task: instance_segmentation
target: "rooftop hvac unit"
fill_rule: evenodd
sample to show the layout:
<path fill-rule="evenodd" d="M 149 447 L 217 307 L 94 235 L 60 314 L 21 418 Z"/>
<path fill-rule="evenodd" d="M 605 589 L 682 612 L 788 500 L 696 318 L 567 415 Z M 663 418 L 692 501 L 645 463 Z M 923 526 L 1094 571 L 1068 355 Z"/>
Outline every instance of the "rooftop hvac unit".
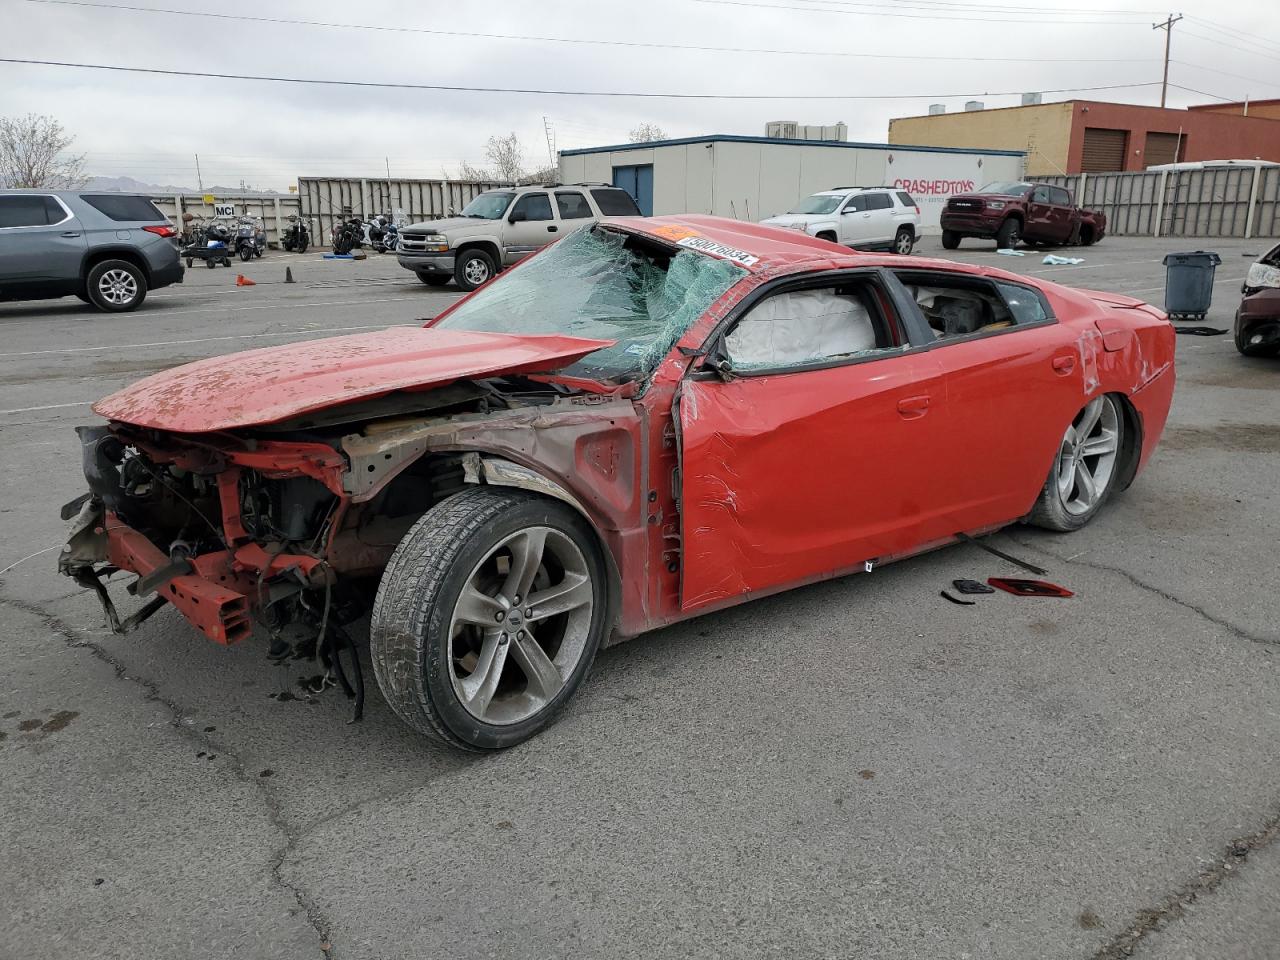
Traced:
<path fill-rule="evenodd" d="M 1021 105 L 1025 106 L 1034 105 L 1038 105 L 1042 103 L 1042 95 L 1039 93 L 1023 93 L 1021 97 Z"/>
<path fill-rule="evenodd" d="M 984 103 L 981 101 L 972 100 L 966 102 L 964 106 L 964 112 L 976 112 L 984 109 Z"/>
<path fill-rule="evenodd" d="M 928 112 L 929 115 L 941 115 L 946 113 L 946 107 L 944 104 L 937 103 L 929 105 Z"/>
<path fill-rule="evenodd" d="M 777 121 L 766 124 L 766 137 L 773 138 L 796 139 L 819 141 L 847 141 L 847 125 L 843 123 L 828 125 L 807 125 L 792 121 Z"/>

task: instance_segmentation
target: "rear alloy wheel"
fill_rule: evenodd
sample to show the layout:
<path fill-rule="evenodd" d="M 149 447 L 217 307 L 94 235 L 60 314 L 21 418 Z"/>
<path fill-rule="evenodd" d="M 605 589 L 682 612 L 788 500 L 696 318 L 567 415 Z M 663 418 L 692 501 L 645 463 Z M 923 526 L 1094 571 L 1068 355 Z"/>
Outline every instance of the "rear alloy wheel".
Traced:
<path fill-rule="evenodd" d="M 910 255 L 914 244 L 914 237 L 911 231 L 904 227 L 897 231 L 893 244 L 893 250 L 896 254 L 903 255 Z"/>
<path fill-rule="evenodd" d="M 1013 216 L 1004 221 L 997 232 L 996 237 L 997 249 L 1015 249 L 1021 240 L 1021 223 Z"/>
<path fill-rule="evenodd" d="M 1092 399 L 1067 428 L 1048 478 L 1039 498 L 1028 519 L 1031 523 L 1056 531 L 1072 531 L 1084 526 L 1099 510 L 1110 494 L 1119 473 L 1120 453 L 1123 447 L 1124 418 L 1114 397 L 1104 394 Z"/>
<path fill-rule="evenodd" d="M 949 250 L 953 250 L 958 249 L 961 239 L 961 235 L 953 231 L 943 229 L 941 237 L 941 243 L 944 249 Z"/>
<path fill-rule="evenodd" d="M 428 511 L 401 541 L 385 571 L 373 613 L 370 638 L 375 675 L 390 706 L 409 726 L 454 746 L 470 750 L 500 749 L 519 743 L 546 727 L 585 678 L 606 629 L 606 570 L 594 533 L 583 517 L 564 503 L 521 491 L 479 487 L 451 496 Z"/>
<path fill-rule="evenodd" d="M 471 249 L 463 252 L 457 258 L 455 266 L 455 280 L 459 288 L 465 291 L 471 291 L 489 281 L 496 273 L 496 266 L 491 256 L 481 249 Z"/>
<path fill-rule="evenodd" d="M 132 263 L 122 260 L 104 260 L 94 265 L 90 270 L 86 279 L 86 292 L 92 304 L 99 309 L 108 312 L 126 312 L 134 310 L 144 301 L 147 291 L 146 280 L 140 269 Z"/>

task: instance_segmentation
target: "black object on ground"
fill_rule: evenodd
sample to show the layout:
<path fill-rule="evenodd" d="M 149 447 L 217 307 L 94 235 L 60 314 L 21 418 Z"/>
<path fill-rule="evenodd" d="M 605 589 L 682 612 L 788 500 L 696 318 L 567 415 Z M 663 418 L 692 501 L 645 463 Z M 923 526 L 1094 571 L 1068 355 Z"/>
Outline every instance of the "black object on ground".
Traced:
<path fill-rule="evenodd" d="M 994 588 L 977 580 L 967 579 L 957 579 L 952 581 L 955 588 L 960 594 L 970 595 L 991 594 L 995 592 Z"/>
<path fill-rule="evenodd" d="M 1183 326 L 1174 328 L 1177 334 L 1199 336 L 1217 336 L 1226 334 L 1230 331 L 1226 329 L 1215 328 L 1206 326 Z"/>
<path fill-rule="evenodd" d="M 976 605 L 976 601 L 960 599 L 949 594 L 945 589 L 939 592 L 941 596 L 951 602 L 958 605 Z"/>
<path fill-rule="evenodd" d="M 1046 570 L 1023 560 L 1018 559 L 964 533 L 960 533 L 956 535 L 958 539 L 976 546 L 1031 573 L 1041 576 L 1047 574 Z"/>
<path fill-rule="evenodd" d="M 1018 596 L 1037 597 L 1070 597 L 1074 596 L 1073 592 L 1061 586 L 1042 580 L 1029 580 L 1025 579 L 992 577 L 987 579 L 988 584 Z"/>

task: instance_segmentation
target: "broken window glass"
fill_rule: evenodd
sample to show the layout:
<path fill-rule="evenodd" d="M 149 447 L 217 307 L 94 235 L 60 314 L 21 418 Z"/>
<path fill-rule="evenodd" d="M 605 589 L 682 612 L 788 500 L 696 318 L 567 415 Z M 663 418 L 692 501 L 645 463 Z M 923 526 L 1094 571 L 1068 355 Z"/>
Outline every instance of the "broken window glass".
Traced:
<path fill-rule="evenodd" d="M 695 320 L 748 271 L 736 264 L 693 251 L 671 252 L 650 242 L 599 227 L 577 231 L 472 296 L 439 321 L 440 328 L 516 334 L 556 334 L 617 341 L 614 345 L 594 352 L 561 371 L 569 375 L 598 379 L 637 379 L 649 374 Z"/>

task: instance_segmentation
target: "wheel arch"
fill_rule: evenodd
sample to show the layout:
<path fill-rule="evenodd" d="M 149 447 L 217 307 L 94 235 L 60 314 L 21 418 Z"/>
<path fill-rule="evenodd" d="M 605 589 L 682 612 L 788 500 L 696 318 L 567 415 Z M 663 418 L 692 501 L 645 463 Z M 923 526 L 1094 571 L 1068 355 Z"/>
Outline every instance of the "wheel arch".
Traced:
<path fill-rule="evenodd" d="M 499 245 L 495 240 L 487 238 L 466 239 L 455 248 L 455 255 L 460 255 L 472 249 L 481 249 L 493 259 L 495 270 L 501 270 L 502 262 L 501 250 Z"/>
<path fill-rule="evenodd" d="M 1124 428 L 1122 432 L 1121 463 L 1116 491 L 1124 491 L 1131 485 L 1136 476 L 1143 448 L 1144 426 L 1139 412 L 1126 393 L 1119 391 L 1107 391 L 1118 403 L 1124 422 Z"/>
<path fill-rule="evenodd" d="M 87 281 L 89 272 L 99 263 L 105 260 L 116 259 L 126 261 L 139 268 L 142 272 L 148 287 L 151 286 L 152 277 L 150 268 L 145 257 L 141 256 L 135 249 L 127 246 L 111 246 L 94 248 L 86 252 L 80 271 L 82 283 Z"/>

